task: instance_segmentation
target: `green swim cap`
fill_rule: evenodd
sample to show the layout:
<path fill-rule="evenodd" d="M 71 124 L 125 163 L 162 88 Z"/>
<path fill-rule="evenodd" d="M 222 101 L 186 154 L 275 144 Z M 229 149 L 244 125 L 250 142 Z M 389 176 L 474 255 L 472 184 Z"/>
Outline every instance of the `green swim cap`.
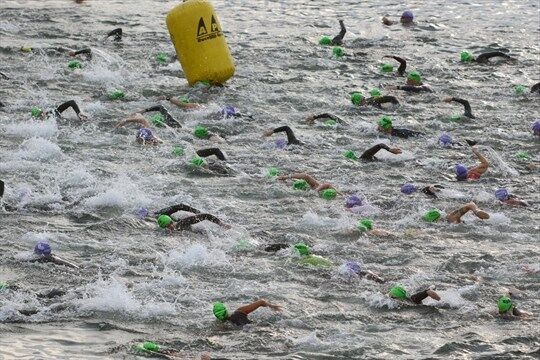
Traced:
<path fill-rule="evenodd" d="M 332 127 L 336 125 L 338 123 L 334 120 L 330 119 L 327 120 L 323 122 L 325 123 L 323 123 L 325 127 Z"/>
<path fill-rule="evenodd" d="M 165 64 L 167 61 L 167 56 L 166 54 L 161 52 L 156 55 L 155 60 L 160 64 Z"/>
<path fill-rule="evenodd" d="M 160 346 L 155 343 L 150 341 L 145 341 L 142 346 L 144 350 L 152 351 L 155 352 L 159 352 L 160 348 Z"/>
<path fill-rule="evenodd" d="M 303 256 L 306 256 L 310 254 L 310 251 L 308 246 L 303 243 L 298 243 L 294 245 L 295 250 L 298 251 L 299 254 Z"/>
<path fill-rule="evenodd" d="M 326 36 L 322 36 L 319 41 L 319 45 L 331 45 L 332 41 L 330 38 L 331 37 Z"/>
<path fill-rule="evenodd" d="M 407 294 L 405 289 L 401 286 L 395 286 L 390 289 L 389 293 L 392 298 L 400 299 L 403 300 L 407 298 Z"/>
<path fill-rule="evenodd" d="M 381 96 L 381 93 L 379 89 L 375 88 L 373 90 L 372 88 L 369 92 L 372 97 L 377 97 Z"/>
<path fill-rule="evenodd" d="M 455 115 L 451 115 L 449 118 L 450 121 L 455 121 L 453 122 L 461 121 L 463 118 L 464 117 L 460 114 L 453 114 Z"/>
<path fill-rule="evenodd" d="M 186 96 L 181 96 L 183 97 L 179 97 L 179 101 L 181 101 L 183 103 L 188 103 L 190 102 L 188 97 Z"/>
<path fill-rule="evenodd" d="M 25 52 L 31 52 L 32 50 L 32 48 L 30 47 L 24 46 L 20 48 L 20 51 Z"/>
<path fill-rule="evenodd" d="M 8 284 L 4 282 L 0 282 L 0 290 L 3 290 L 8 288 Z"/>
<path fill-rule="evenodd" d="M 173 221 L 171 217 L 167 215 L 160 215 L 157 220 L 157 222 L 160 228 L 165 228 L 170 225 Z"/>
<path fill-rule="evenodd" d="M 279 175 L 279 170 L 276 168 L 274 167 L 272 167 L 267 170 L 267 176 L 270 177 L 274 177 Z"/>
<path fill-rule="evenodd" d="M 216 318 L 221 321 L 226 321 L 228 317 L 228 313 L 227 309 L 224 304 L 220 302 L 216 302 L 213 306 L 213 313 Z"/>
<path fill-rule="evenodd" d="M 460 55 L 461 62 L 471 62 L 472 60 L 472 56 L 470 52 L 466 51 L 462 51 Z"/>
<path fill-rule="evenodd" d="M 296 180 L 295 180 L 293 184 L 293 189 L 298 190 L 305 190 L 309 189 L 309 185 L 306 180 L 300 179 Z"/>
<path fill-rule="evenodd" d="M 201 126 L 197 126 L 194 130 L 193 134 L 198 138 L 202 138 L 201 139 L 209 137 L 208 136 L 208 131 L 206 127 Z"/>
<path fill-rule="evenodd" d="M 124 98 L 125 95 L 123 91 L 122 90 L 114 89 L 108 93 L 108 98 L 112 100 L 116 100 Z"/>
<path fill-rule="evenodd" d="M 525 92 L 525 86 L 522 85 L 518 85 L 514 87 L 514 91 L 516 93 L 514 94 L 521 95 Z"/>
<path fill-rule="evenodd" d="M 344 152 L 343 155 L 345 157 L 352 160 L 358 160 L 358 158 L 356 154 L 351 150 L 348 150 Z"/>
<path fill-rule="evenodd" d="M 352 93 L 350 98 L 351 102 L 355 105 L 361 105 L 362 102 L 364 98 L 362 94 L 358 92 L 353 92 L 355 93 Z"/>
<path fill-rule="evenodd" d="M 208 80 L 201 80 L 198 82 L 208 87 L 212 86 L 211 85 L 211 82 Z"/>
<path fill-rule="evenodd" d="M 307 255 L 309 256 L 305 256 L 300 259 L 299 264 L 304 265 L 309 265 L 319 267 L 329 267 L 333 266 L 333 263 L 329 260 L 321 256 L 315 255 Z"/>
<path fill-rule="evenodd" d="M 165 126 L 165 122 L 164 118 L 162 114 L 156 114 L 150 117 L 150 122 L 155 126 L 159 127 L 163 127 Z"/>
<path fill-rule="evenodd" d="M 43 110 L 41 108 L 33 106 L 31 110 L 31 116 L 35 118 L 37 118 L 41 116 L 43 112 Z"/>
<path fill-rule="evenodd" d="M 74 69 L 78 68 L 78 69 L 82 68 L 82 64 L 79 61 L 75 60 L 71 60 L 68 62 L 68 66 L 70 69 Z"/>
<path fill-rule="evenodd" d="M 438 220 L 441 216 L 441 214 L 438 210 L 434 209 L 430 209 L 432 210 L 427 211 L 423 217 L 424 220 L 428 222 L 434 222 Z"/>
<path fill-rule="evenodd" d="M 203 158 L 196 156 L 192 158 L 190 162 L 191 164 L 197 167 L 203 167 L 206 163 L 206 162 Z"/>
<path fill-rule="evenodd" d="M 388 130 L 392 129 L 393 125 L 391 118 L 387 116 L 382 116 L 377 123 L 379 126 L 386 130 Z"/>
<path fill-rule="evenodd" d="M 499 311 L 501 314 L 505 313 L 511 309 L 513 305 L 511 300 L 510 298 L 506 296 L 503 296 L 498 299 L 497 304 Z"/>
<path fill-rule="evenodd" d="M 369 231 L 373 229 L 373 221 L 370 219 L 363 219 L 357 222 L 357 228 L 361 231 Z"/>
<path fill-rule="evenodd" d="M 420 83 L 421 81 L 421 77 L 420 73 L 416 71 L 413 71 L 408 74 L 407 79 L 410 80 Z"/>
<path fill-rule="evenodd" d="M 177 146 L 173 146 L 172 154 L 177 156 L 181 156 L 184 155 L 184 150 L 182 146 L 176 145 Z"/>
<path fill-rule="evenodd" d="M 334 56 L 336 56 L 338 58 L 342 57 L 345 53 L 343 49 L 340 47 L 334 47 L 332 51 Z"/>
<path fill-rule="evenodd" d="M 381 72 L 386 73 L 394 72 L 393 71 L 393 65 L 391 64 L 386 63 L 381 66 Z"/>
<path fill-rule="evenodd" d="M 332 188 L 327 188 L 329 189 L 322 190 L 320 193 L 321 197 L 327 200 L 333 200 L 337 196 L 337 192 L 336 190 Z"/>
<path fill-rule="evenodd" d="M 525 161 L 530 159 L 530 154 L 524 151 L 518 151 L 515 155 L 518 160 Z"/>

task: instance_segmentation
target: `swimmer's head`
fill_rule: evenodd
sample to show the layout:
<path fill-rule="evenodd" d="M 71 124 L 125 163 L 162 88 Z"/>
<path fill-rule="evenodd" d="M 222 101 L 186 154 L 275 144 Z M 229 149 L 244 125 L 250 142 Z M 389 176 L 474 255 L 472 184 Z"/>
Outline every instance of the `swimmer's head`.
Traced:
<path fill-rule="evenodd" d="M 149 341 L 145 341 L 142 346 L 144 350 L 146 350 L 154 352 L 159 352 L 160 348 L 159 345 L 155 344 L 156 343 Z"/>
<path fill-rule="evenodd" d="M 234 117 L 236 114 L 237 116 L 237 111 L 234 107 L 230 105 L 226 105 L 226 106 L 222 108 L 220 112 L 221 114 L 222 115 L 227 118 Z"/>
<path fill-rule="evenodd" d="M 402 14 L 400 19 L 401 23 L 405 24 L 409 24 L 413 22 L 414 18 L 413 12 L 410 10 L 405 10 Z"/>
<path fill-rule="evenodd" d="M 151 130 L 152 129 L 144 128 L 140 128 L 137 133 L 136 138 L 146 142 L 154 141 L 156 138 L 153 134 Z"/>
<path fill-rule="evenodd" d="M 448 147 L 452 145 L 452 139 L 450 135 L 446 134 L 442 134 L 438 139 L 438 143 L 442 146 L 444 147 Z"/>
<path fill-rule="evenodd" d="M 532 124 L 532 128 L 531 128 L 535 136 L 540 136 L 540 119 L 536 119 L 534 123 Z"/>
<path fill-rule="evenodd" d="M 334 56 L 337 58 L 339 58 L 345 55 L 345 54 L 344 50 L 340 47 L 334 47 L 332 51 Z"/>
<path fill-rule="evenodd" d="M 294 249 L 302 256 L 306 256 L 310 255 L 310 250 L 308 246 L 306 244 L 302 243 L 298 243 L 294 245 Z"/>
<path fill-rule="evenodd" d="M 288 145 L 288 141 L 286 139 L 282 138 L 279 138 L 275 140 L 275 144 L 276 148 L 280 149 L 284 149 Z"/>
<path fill-rule="evenodd" d="M 401 186 L 401 189 L 400 189 L 402 193 L 409 195 L 417 191 L 417 189 L 418 189 L 416 185 L 410 183 L 406 183 Z"/>
<path fill-rule="evenodd" d="M 326 36 L 322 36 L 319 41 L 319 44 L 322 45 L 331 45 L 332 41 L 330 37 Z"/>
<path fill-rule="evenodd" d="M 167 56 L 166 54 L 161 52 L 161 53 L 156 54 L 155 60 L 160 64 L 165 64 L 167 61 Z"/>
<path fill-rule="evenodd" d="M 155 126 L 159 127 L 163 127 L 165 126 L 165 122 L 164 118 L 162 114 L 156 114 L 150 117 L 150 122 Z"/>
<path fill-rule="evenodd" d="M 359 220 L 357 224 L 357 229 L 363 232 L 372 230 L 373 228 L 373 221 L 370 219 L 361 219 L 363 220 Z"/>
<path fill-rule="evenodd" d="M 279 175 L 279 170 L 277 168 L 273 167 L 272 167 L 267 170 L 267 176 L 270 177 L 275 177 Z"/>
<path fill-rule="evenodd" d="M 528 161 L 530 158 L 530 154 L 528 152 L 524 151 L 518 151 L 515 155 L 518 160 L 523 161 Z"/>
<path fill-rule="evenodd" d="M 458 181 L 463 181 L 467 180 L 468 173 L 468 169 L 463 165 L 461 164 L 457 164 L 455 168 L 456 177 Z"/>
<path fill-rule="evenodd" d="M 416 71 L 413 71 L 409 73 L 407 77 L 407 83 L 410 85 L 421 85 L 422 83 L 422 81 L 420 73 Z"/>
<path fill-rule="evenodd" d="M 472 56 L 470 52 L 466 51 L 462 51 L 460 54 L 460 58 L 461 62 L 471 62 L 472 60 Z"/>
<path fill-rule="evenodd" d="M 71 69 L 80 69 L 82 68 L 82 64 L 79 61 L 75 60 L 70 60 L 68 63 L 68 67 Z"/>
<path fill-rule="evenodd" d="M 362 206 L 362 200 L 359 196 L 355 195 L 350 195 L 352 196 L 347 197 L 345 207 L 348 208 L 352 208 L 358 206 Z"/>
<path fill-rule="evenodd" d="M 393 71 L 393 65 L 391 64 L 386 63 L 381 66 L 381 72 L 386 73 L 394 72 Z"/>
<path fill-rule="evenodd" d="M 398 286 L 400 285 L 392 287 L 389 291 L 389 295 L 393 298 L 397 299 L 404 300 L 407 298 L 407 294 L 405 289 L 401 286 Z"/>
<path fill-rule="evenodd" d="M 347 270 L 348 271 L 353 273 L 358 274 L 362 271 L 362 265 L 359 263 L 355 261 L 349 261 L 345 263 L 345 267 Z"/>
<path fill-rule="evenodd" d="M 37 243 L 34 248 L 34 254 L 41 256 L 46 256 L 51 255 L 52 250 L 50 245 L 48 243 L 40 241 L 40 242 Z"/>
<path fill-rule="evenodd" d="M 198 138 L 203 139 L 208 137 L 209 133 L 206 127 L 201 126 L 197 126 L 194 130 L 194 133 L 193 131 L 194 136 Z"/>
<path fill-rule="evenodd" d="M 220 302 L 216 302 L 213 306 L 213 313 L 216 318 L 221 321 L 226 321 L 228 318 L 228 313 L 227 309 L 224 304 Z"/>
<path fill-rule="evenodd" d="M 379 89 L 375 88 L 373 90 L 372 88 L 369 92 L 370 95 L 375 98 L 381 96 L 381 93 Z"/>
<path fill-rule="evenodd" d="M 171 217 L 167 215 L 160 215 L 157 220 L 157 222 L 160 228 L 166 228 L 173 223 L 173 221 Z"/>
<path fill-rule="evenodd" d="M 123 91 L 118 89 L 113 89 L 115 90 L 111 90 L 108 94 L 108 98 L 111 100 L 118 100 L 124 98 L 125 95 Z"/>
<path fill-rule="evenodd" d="M 364 98 L 362 94 L 358 92 L 353 92 L 355 93 L 352 93 L 350 98 L 351 102 L 355 105 L 361 105 L 363 102 Z"/>
<path fill-rule="evenodd" d="M 309 187 L 309 185 L 306 180 L 300 179 L 298 179 L 293 182 L 293 189 L 298 190 L 307 190 Z"/>
<path fill-rule="evenodd" d="M 191 160 L 190 162 L 193 166 L 198 167 L 203 167 L 205 164 L 206 166 L 206 161 L 202 158 L 198 156 L 194 156 Z"/>
<path fill-rule="evenodd" d="M 424 214 L 423 219 L 428 222 L 434 222 L 440 219 L 441 215 L 441 214 L 438 210 L 434 209 L 431 209 Z"/>
<path fill-rule="evenodd" d="M 378 123 L 377 123 L 380 128 L 384 130 L 391 130 L 393 126 L 393 124 L 391 118 L 387 116 L 382 116 L 378 121 Z"/>
<path fill-rule="evenodd" d="M 173 145 L 172 153 L 173 155 L 180 156 L 184 155 L 184 150 L 182 146 L 178 145 L 174 146 Z"/>
<path fill-rule="evenodd" d="M 352 160 L 358 160 L 358 158 L 356 154 L 352 150 L 348 150 L 344 152 L 343 155 L 345 157 Z"/>
<path fill-rule="evenodd" d="M 327 188 L 329 189 L 322 190 L 320 193 L 321 197 L 327 200 L 333 200 L 337 196 L 337 192 L 336 190 L 332 188 Z"/>
<path fill-rule="evenodd" d="M 503 296 L 499 298 L 497 302 L 498 309 L 500 314 L 503 314 L 509 311 L 513 306 L 512 302 L 510 298 L 506 296 Z"/>
<path fill-rule="evenodd" d="M 323 125 L 326 127 L 333 127 L 337 125 L 337 122 L 335 120 L 329 119 L 325 121 L 324 121 Z"/>
<path fill-rule="evenodd" d="M 31 110 L 31 116 L 35 118 L 39 118 L 43 114 L 43 110 L 41 108 L 33 106 Z"/>
<path fill-rule="evenodd" d="M 514 91 L 516 95 L 523 95 L 525 91 L 525 86 L 521 85 L 518 85 L 514 87 Z"/>
<path fill-rule="evenodd" d="M 500 201 L 505 201 L 509 199 L 510 195 L 507 190 L 508 189 L 502 188 L 495 190 L 495 197 Z"/>

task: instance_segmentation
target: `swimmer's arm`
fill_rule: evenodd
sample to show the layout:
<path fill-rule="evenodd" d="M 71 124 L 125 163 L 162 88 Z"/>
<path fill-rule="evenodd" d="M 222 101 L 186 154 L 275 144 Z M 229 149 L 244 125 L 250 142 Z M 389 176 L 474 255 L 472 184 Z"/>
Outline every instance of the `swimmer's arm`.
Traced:
<path fill-rule="evenodd" d="M 294 144 L 300 145 L 301 143 L 295 136 L 293 130 L 288 126 L 283 126 L 274 129 L 268 130 L 264 133 L 265 136 L 269 136 L 275 133 L 281 132 L 285 132 L 287 136 L 288 143 L 289 145 Z"/>
<path fill-rule="evenodd" d="M 538 92 L 540 91 L 540 82 L 535 84 L 531 87 L 531 93 Z"/>
<path fill-rule="evenodd" d="M 389 19 L 388 19 L 385 15 L 382 19 L 383 24 L 387 26 L 390 26 L 396 23 L 396 22 L 393 21 Z"/>
<path fill-rule="evenodd" d="M 505 203 L 505 204 L 513 206 L 522 206 L 526 207 L 530 205 L 525 201 L 517 198 L 511 198 L 503 202 Z"/>
<path fill-rule="evenodd" d="M 502 57 L 508 59 L 512 59 L 510 56 L 505 53 L 499 51 L 496 51 L 492 52 L 484 53 L 480 55 L 476 58 L 476 60 L 477 62 L 482 63 L 488 62 L 489 59 L 495 57 Z"/>
<path fill-rule="evenodd" d="M 361 275 L 366 277 L 366 279 L 374 281 L 379 283 L 383 283 L 385 282 L 383 278 L 382 278 L 376 274 L 370 271 L 365 270 L 367 271 L 361 271 Z"/>
<path fill-rule="evenodd" d="M 464 110 L 465 116 L 469 117 L 470 118 L 475 118 L 472 113 L 472 110 L 469 102 L 466 100 L 460 98 L 450 97 L 452 98 L 447 98 L 443 101 L 448 102 L 453 101 L 461 104 L 464 106 Z"/>
<path fill-rule="evenodd" d="M 289 176 L 292 179 L 297 179 L 304 180 L 309 184 L 312 189 L 317 189 L 319 186 L 320 185 L 318 181 L 314 179 L 311 175 L 304 173 L 295 173 Z"/>
<path fill-rule="evenodd" d="M 200 107 L 201 105 L 197 103 L 188 103 L 184 102 L 179 99 L 172 97 L 166 97 L 165 99 L 167 100 L 173 104 L 179 107 L 187 109 L 192 109 Z"/>
<path fill-rule="evenodd" d="M 83 49 L 75 51 L 71 51 L 70 50 L 69 55 L 73 57 L 74 56 L 81 54 L 85 54 L 90 59 L 92 59 L 92 52 L 90 48 L 87 48 Z"/>
<path fill-rule="evenodd" d="M 198 156 L 203 157 L 208 157 L 214 155 L 220 160 L 225 161 L 226 161 L 226 159 L 222 151 L 218 148 L 207 148 L 209 149 L 205 149 L 197 150 L 196 152 Z"/>
<path fill-rule="evenodd" d="M 252 312 L 256 310 L 260 307 L 269 307 L 273 310 L 275 311 L 279 311 L 281 310 L 281 306 L 275 305 L 270 303 L 265 300 L 261 299 L 254 302 L 250 304 L 240 307 L 236 310 L 246 315 L 248 315 Z"/>
<path fill-rule="evenodd" d="M 364 160 L 373 160 L 375 154 L 382 149 L 383 149 L 394 154 L 401 154 L 401 150 L 398 148 L 390 148 L 386 145 L 381 143 L 374 146 L 367 150 L 362 154 L 360 158 Z"/>
<path fill-rule="evenodd" d="M 123 35 L 123 31 L 122 28 L 116 28 L 108 33 L 106 37 L 107 38 L 114 35 L 115 37 L 115 41 L 119 41 L 121 40 Z"/>
<path fill-rule="evenodd" d="M 341 29 L 340 33 L 332 39 L 332 44 L 335 45 L 341 45 L 342 43 L 342 41 L 346 33 L 346 29 L 343 20 L 339 20 L 340 25 Z"/>
<path fill-rule="evenodd" d="M 486 167 L 486 168 L 490 165 L 488 160 L 474 147 L 471 148 L 472 151 L 476 156 L 481 163 L 481 166 Z"/>
<path fill-rule="evenodd" d="M 399 101 L 394 96 L 386 95 L 384 96 L 382 96 L 374 98 L 370 98 L 369 101 L 374 103 L 377 104 L 391 103 L 395 105 L 399 105 Z"/>
<path fill-rule="evenodd" d="M 60 105 L 56 108 L 56 112 L 60 114 L 64 112 L 66 110 L 71 107 L 75 112 L 79 119 L 87 118 L 87 116 L 81 113 L 81 112 L 78 106 L 74 100 L 70 100 Z"/>
<path fill-rule="evenodd" d="M 50 261 L 54 263 L 54 264 L 68 266 L 66 267 L 71 267 L 77 269 L 80 267 L 68 261 L 62 259 L 56 256 L 52 255 Z"/>
<path fill-rule="evenodd" d="M 391 55 L 389 56 L 384 56 L 384 58 L 392 58 L 400 63 L 400 66 L 399 66 L 397 71 L 399 75 L 403 75 L 405 72 L 407 64 L 406 60 L 400 57 Z"/>
<path fill-rule="evenodd" d="M 179 211 L 182 211 L 198 214 L 202 213 L 198 210 L 194 208 L 184 204 L 176 204 L 178 205 L 171 206 L 167 208 L 161 210 L 157 212 L 158 216 L 161 215 L 165 215 L 170 216 Z"/>
<path fill-rule="evenodd" d="M 180 124 L 176 121 L 176 120 L 163 105 L 157 105 L 146 109 L 145 109 L 139 112 L 142 113 L 157 111 L 161 113 L 165 118 L 168 122 L 172 122 Z"/>
<path fill-rule="evenodd" d="M 9 77 L 3 73 L 1 72 L 0 71 L 0 75 L 3 79 L 8 80 L 9 80 Z"/>
<path fill-rule="evenodd" d="M 315 122 L 315 120 L 320 119 L 330 119 L 342 124 L 347 124 L 345 121 L 338 117 L 332 114 L 328 113 L 322 113 L 324 114 L 315 115 L 307 118 L 307 122 L 311 124 Z"/>
<path fill-rule="evenodd" d="M 143 127 L 148 128 L 150 127 L 150 123 L 140 114 L 134 114 L 133 116 L 116 124 L 115 128 L 119 128 L 129 123 L 135 123 L 139 124 Z"/>

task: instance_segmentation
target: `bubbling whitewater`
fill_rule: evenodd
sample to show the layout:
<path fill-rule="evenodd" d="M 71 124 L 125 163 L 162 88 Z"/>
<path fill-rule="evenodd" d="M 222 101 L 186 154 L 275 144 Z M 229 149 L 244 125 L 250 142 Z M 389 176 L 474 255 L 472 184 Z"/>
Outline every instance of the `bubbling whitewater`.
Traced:
<path fill-rule="evenodd" d="M 477 2 L 415 1 L 407 3 L 415 15 L 416 27 L 382 26 L 381 16 L 399 17 L 405 4 L 347 1 L 214 1 L 236 64 L 236 75 L 222 87 L 186 86 L 165 25 L 165 14 L 177 3 L 172 1 L 87 1 L 80 5 L 69 1 L 3 0 L 0 4 L 0 71 L 10 78 L 0 80 L 0 178 L 6 185 L 0 216 L 0 281 L 19 287 L 15 290 L 0 290 L 0 358 L 49 358 L 62 359 L 135 358 L 134 345 L 149 339 L 179 352 L 178 358 L 198 358 L 202 352 L 230 359 L 538 358 L 539 336 L 538 145 L 529 128 L 540 109 L 537 94 L 515 95 L 513 86 L 538 83 L 538 5 L 536 1 Z M 170 234 L 136 214 L 141 207 L 153 211 L 181 202 L 215 215 L 233 227 L 229 230 L 204 221 L 191 230 Z M 163 103 L 184 129 L 153 128 L 165 144 L 143 147 L 135 142 L 135 127 L 114 130 L 114 125 L 134 112 Z M 362 204 L 347 212 L 343 196 L 329 202 L 312 191 L 299 191 L 266 175 L 271 166 L 283 173 L 308 172 L 320 181 L 333 183 L 340 192 L 359 195 Z M 437 141 L 443 132 L 462 142 L 464 138 L 479 140 L 478 148 L 492 162 L 489 171 L 478 182 L 455 182 L 455 163 L 473 164 L 469 147 L 444 148 Z M 230 171 L 217 174 L 188 165 L 197 150 L 216 145 L 191 134 L 199 124 L 226 139 L 218 147 L 225 152 Z M 284 306 L 281 314 L 264 308 L 249 316 L 255 322 L 240 329 L 215 321 L 211 305 L 219 300 L 232 309 L 259 298 Z M 385 85 L 404 85 L 405 78 L 379 71 L 391 53 L 407 59 L 407 68 L 418 71 L 435 92 L 413 94 L 385 89 Z M 492 216 L 484 222 L 469 213 L 461 224 L 422 222 L 423 213 L 434 207 L 446 214 L 472 200 Z M 328 268 L 302 266 L 291 247 L 271 254 L 263 250 L 268 244 L 304 242 L 335 265 Z M 434 286 L 442 301 L 425 300 L 423 307 L 404 306 L 385 295 L 395 283 L 413 292 Z M 357 90 L 365 94 L 373 87 L 397 98 L 401 105 L 384 109 L 352 106 L 349 94 Z M 36 242 L 47 241 L 58 255 L 81 266 L 81 270 L 29 261 Z M 520 308 L 534 313 L 529 319 L 504 320 L 495 315 L 497 298 L 511 289 Z M 32 119 L 30 108 L 51 109 L 72 98 L 90 119 L 81 122 L 69 109 L 62 119 Z M 377 131 L 377 120 L 387 114 L 397 125 L 426 133 L 422 138 L 390 138 Z M 518 61 L 462 64 L 458 58 L 464 48 L 474 54 L 503 49 Z M 381 150 L 375 163 L 351 161 L 342 154 L 350 149 L 357 154 L 380 142 L 403 150 L 398 156 Z M 274 141 L 285 136 L 262 137 L 264 130 L 288 124 L 303 145 L 279 149 Z M 338 34 L 340 18 L 347 27 L 341 59 L 332 55 L 332 48 L 318 45 L 320 36 Z M 529 208 L 504 207 L 493 194 L 501 186 L 532 203 Z M 399 191 L 404 183 L 444 185 L 436 200 L 417 192 L 407 196 Z M 381 284 L 351 275 L 343 264 L 353 260 L 387 280 Z M 366 217 L 395 236 L 377 237 L 353 231 L 358 220 Z M 463 109 L 442 99 L 452 96 L 469 99 L 476 119 L 448 120 Z M 347 125 L 308 125 L 306 117 L 328 111 L 347 121 Z M 92 48 L 93 60 L 80 59 L 82 69 L 68 69 L 67 49 Z M 186 112 L 157 97 L 184 96 L 205 106 Z M 215 114 L 228 104 L 253 117 L 226 118 Z M 107 32 L 122 26 L 123 40 L 104 39 Z M 105 95 L 117 88 L 125 93 L 124 99 L 112 101 Z M 157 53 L 165 53 L 171 61 L 156 63 Z M 515 156 L 518 150 L 531 154 L 527 161 Z M 181 146 L 185 155 L 174 155 L 173 147 Z"/>

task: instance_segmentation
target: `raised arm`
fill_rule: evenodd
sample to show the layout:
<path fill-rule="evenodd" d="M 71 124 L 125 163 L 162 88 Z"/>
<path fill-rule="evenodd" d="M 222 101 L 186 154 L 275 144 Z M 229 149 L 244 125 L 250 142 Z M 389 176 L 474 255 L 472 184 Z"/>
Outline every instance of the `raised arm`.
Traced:
<path fill-rule="evenodd" d="M 332 39 L 332 45 L 341 45 L 342 43 L 342 41 L 346 33 L 346 29 L 343 20 L 339 20 L 339 22 L 341 29 L 339 34 Z"/>
<path fill-rule="evenodd" d="M 275 305 L 270 303 L 265 300 L 261 299 L 254 302 L 248 305 L 243 306 L 238 308 L 236 311 L 238 311 L 244 314 L 248 315 L 252 312 L 256 310 L 260 307 L 269 307 L 273 310 L 275 311 L 279 311 L 281 310 L 281 306 Z"/>
<path fill-rule="evenodd" d="M 386 145 L 382 143 L 380 143 L 370 148 L 363 153 L 360 158 L 364 160 L 368 160 L 369 161 L 374 160 L 374 156 L 379 150 L 383 149 L 394 154 L 400 154 L 401 150 L 398 148 L 390 148 Z"/>
<path fill-rule="evenodd" d="M 390 55 L 388 56 L 383 56 L 383 58 L 392 58 L 400 63 L 400 66 L 399 66 L 397 71 L 399 75 L 404 75 L 406 70 L 407 64 L 406 60 L 402 58 L 397 56 Z"/>
<path fill-rule="evenodd" d="M 73 57 L 74 56 L 81 54 L 85 54 L 86 55 L 88 59 L 92 59 L 92 52 L 90 48 L 86 48 L 84 49 L 83 49 L 75 51 L 71 51 L 70 50 L 69 55 Z"/>
<path fill-rule="evenodd" d="M 200 214 L 200 211 L 190 206 L 183 204 L 177 204 L 158 211 L 158 212 L 155 213 L 158 215 L 166 215 L 170 216 L 179 211 L 183 211 L 192 213 L 196 214 Z"/>
<path fill-rule="evenodd" d="M 288 126 L 283 126 L 273 129 L 267 130 L 264 134 L 265 136 L 269 136 L 276 133 L 281 132 L 285 132 L 287 136 L 288 143 L 289 145 L 294 144 L 300 145 L 301 143 L 295 136 L 293 130 Z"/>
<path fill-rule="evenodd" d="M 73 108 L 74 112 L 75 112 L 79 119 L 87 117 L 83 114 L 82 114 L 78 106 L 74 100 L 70 100 L 58 106 L 55 110 L 55 112 L 59 115 L 69 108 Z"/>
<path fill-rule="evenodd" d="M 449 102 L 453 101 L 462 104 L 464 107 L 464 115 L 470 118 L 474 118 L 476 117 L 472 114 L 472 110 L 469 102 L 466 100 L 460 98 L 450 97 L 452 98 L 448 98 L 444 99 L 445 102 Z"/>
<path fill-rule="evenodd" d="M 119 128 L 129 123 L 135 123 L 139 124 L 143 127 L 145 128 L 149 128 L 150 127 L 150 123 L 146 120 L 142 114 L 138 113 L 136 113 L 129 118 L 120 122 L 116 124 L 115 128 Z"/>
<path fill-rule="evenodd" d="M 201 149 L 196 151 L 197 155 L 201 157 L 208 157 L 214 155 L 220 160 L 225 161 L 226 159 L 222 151 L 218 148 L 209 148 L 205 149 Z"/>
<path fill-rule="evenodd" d="M 320 119 L 330 119 L 342 124 L 346 124 L 346 122 L 340 118 L 332 114 L 328 113 L 322 113 L 324 114 L 320 114 L 312 116 L 307 118 L 307 122 L 311 124 L 315 122 L 315 120 Z"/>
<path fill-rule="evenodd" d="M 176 120 L 163 105 L 157 105 L 140 111 L 140 113 L 152 112 L 157 111 L 161 113 L 164 117 L 165 118 L 167 123 L 169 124 L 174 123 L 179 124 Z"/>
<path fill-rule="evenodd" d="M 111 36 L 115 36 L 114 40 L 117 41 L 118 41 L 122 40 L 123 32 L 122 28 L 116 28 L 108 33 L 106 37 L 107 38 Z"/>
<path fill-rule="evenodd" d="M 476 62 L 481 63 L 487 63 L 490 58 L 497 57 L 502 57 L 508 59 L 512 59 L 510 56 L 505 53 L 499 51 L 495 51 L 493 52 L 483 53 L 476 58 Z"/>

